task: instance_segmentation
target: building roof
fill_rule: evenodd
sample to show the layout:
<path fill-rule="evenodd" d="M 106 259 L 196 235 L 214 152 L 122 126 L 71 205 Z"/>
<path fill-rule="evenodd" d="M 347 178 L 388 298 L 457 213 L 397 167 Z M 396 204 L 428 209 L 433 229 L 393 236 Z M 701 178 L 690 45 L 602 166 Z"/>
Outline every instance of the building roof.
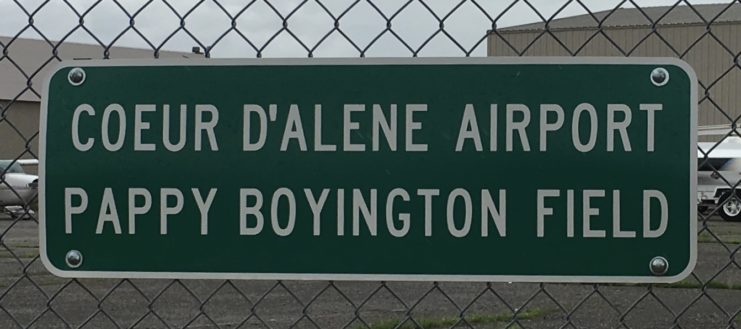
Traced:
<path fill-rule="evenodd" d="M 614 11 L 609 10 L 593 13 L 594 17 L 589 14 L 554 19 L 549 24 L 549 30 L 580 29 L 595 29 L 599 27 L 599 22 L 602 22 L 602 27 L 607 28 L 633 27 L 650 26 L 654 23 L 661 26 L 674 25 L 689 25 L 706 24 L 711 21 L 715 23 L 741 22 L 741 5 L 735 2 L 731 5 L 727 4 L 711 4 L 687 6 L 683 5 L 674 7 L 670 6 L 633 8 L 620 8 Z M 496 30 L 500 32 L 515 32 L 535 30 L 542 30 L 546 27 L 544 22 L 534 23 L 503 28 Z"/>
<path fill-rule="evenodd" d="M 37 93 L 42 94 L 43 82 L 48 74 L 51 67 L 58 61 L 54 56 L 54 46 L 59 42 L 53 41 L 51 45 L 43 40 L 20 38 L 15 39 L 7 37 L 0 37 L 0 100 L 11 100 L 39 102 L 40 98 L 33 91 L 28 89 L 28 77 L 31 77 L 31 86 Z M 99 45 L 77 43 L 64 41 L 56 50 L 59 58 L 63 60 L 80 59 L 100 59 L 105 57 L 105 48 Z M 110 47 L 109 52 L 109 58 L 154 58 L 154 50 L 122 47 Z M 200 58 L 204 55 L 187 52 L 159 51 L 159 58 Z M 8 56 L 3 55 L 6 51 Z"/>

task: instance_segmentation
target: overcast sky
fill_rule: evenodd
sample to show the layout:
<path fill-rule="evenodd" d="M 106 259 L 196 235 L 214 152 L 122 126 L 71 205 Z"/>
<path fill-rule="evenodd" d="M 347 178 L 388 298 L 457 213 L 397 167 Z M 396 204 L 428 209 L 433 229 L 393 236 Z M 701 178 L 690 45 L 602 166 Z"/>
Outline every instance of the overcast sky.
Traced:
<path fill-rule="evenodd" d="M 185 26 L 192 36 L 182 29 L 170 37 L 180 26 L 180 20 L 174 12 L 184 15 L 202 0 L 169 0 L 172 10 L 163 0 L 154 0 L 136 15 L 134 26 L 153 46 L 168 50 L 188 51 L 200 41 L 204 46 L 213 46 L 212 57 L 256 57 L 256 50 L 234 30 L 218 40 L 231 26 L 231 18 L 212 0 L 205 0 L 186 17 Z M 262 57 L 306 57 L 309 53 L 289 32 L 282 30 L 282 19 L 262 0 L 256 0 L 245 10 L 241 12 L 250 1 L 221 0 L 222 7 L 233 16 L 238 16 L 236 27 L 256 48 L 264 48 Z M 339 21 L 340 30 L 361 49 L 368 47 L 365 56 L 411 56 L 412 52 L 390 32 L 385 33 L 369 47 L 370 42 L 386 29 L 386 20 L 365 0 L 319 0 L 337 18 L 352 4 L 358 2 Z M 123 9 L 110 0 L 84 0 L 68 0 L 80 14 L 89 10 L 84 19 L 84 26 L 106 45 L 115 40 L 114 46 L 152 48 L 136 31 L 129 29 L 129 19 L 124 9 L 132 15 L 150 0 L 120 0 Z M 414 50 L 418 50 L 425 40 L 439 30 L 439 24 L 431 12 L 417 0 L 371 0 L 386 17 L 396 15 L 391 22 L 392 30 Z M 271 0 L 270 2 L 281 15 L 288 16 L 298 5 L 303 4 L 288 20 L 288 29 L 310 49 L 334 28 L 334 19 L 314 0 Z M 445 30 L 467 51 L 473 49 L 472 56 L 485 56 L 485 41 L 480 41 L 492 26 L 490 19 L 471 0 L 465 0 L 445 21 Z M 49 39 L 58 40 L 75 30 L 66 40 L 88 43 L 98 43 L 84 29 L 78 28 L 79 20 L 70 7 L 60 0 L 51 0 L 33 15 L 34 26 Z M 509 0 L 477 0 L 479 4 L 492 19 L 500 15 L 496 25 L 502 27 L 541 21 L 539 15 L 523 1 Z M 14 1 L 0 0 L 0 36 L 14 36 L 24 30 L 20 37 L 41 39 L 38 32 L 28 26 L 29 18 Z M 356 57 L 361 53 L 340 33 L 334 30 L 314 51 L 314 57 Z M 544 18 L 559 18 L 588 13 L 577 1 L 529 0 Z M 422 48 L 418 56 L 460 56 L 465 53 L 443 33 L 439 33 Z M 423 0 L 439 18 L 447 16 L 460 2 L 456 0 Z M 619 0 L 581 0 L 593 12 L 612 9 L 624 2 Z M 634 0 L 640 6 L 674 5 L 677 0 Z M 45 0 L 21 0 L 27 12 L 34 12 Z M 692 4 L 716 3 L 720 0 L 691 0 Z M 628 1 L 622 7 L 635 7 Z M 562 11 L 557 10 L 568 3 Z M 266 44 L 277 33 L 275 39 Z"/>

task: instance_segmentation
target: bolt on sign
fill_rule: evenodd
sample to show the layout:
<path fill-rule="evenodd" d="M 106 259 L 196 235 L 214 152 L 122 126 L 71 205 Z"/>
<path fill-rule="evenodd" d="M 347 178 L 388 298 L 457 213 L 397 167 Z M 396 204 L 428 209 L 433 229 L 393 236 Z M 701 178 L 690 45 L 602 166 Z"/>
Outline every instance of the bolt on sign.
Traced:
<path fill-rule="evenodd" d="M 276 60 L 64 61 L 49 78 L 43 102 L 40 136 L 40 244 L 43 263 L 54 274 L 65 277 L 426 280 L 637 282 L 672 282 L 688 276 L 696 261 L 696 76 L 683 61 L 665 58 L 464 58 L 458 59 L 291 59 Z"/>

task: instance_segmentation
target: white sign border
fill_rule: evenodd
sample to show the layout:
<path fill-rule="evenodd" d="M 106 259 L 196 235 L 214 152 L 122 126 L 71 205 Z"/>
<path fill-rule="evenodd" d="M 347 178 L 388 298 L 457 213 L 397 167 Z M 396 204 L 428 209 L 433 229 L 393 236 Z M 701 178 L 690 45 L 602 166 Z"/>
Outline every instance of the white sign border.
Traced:
<path fill-rule="evenodd" d="M 42 97 L 39 130 L 39 191 L 38 195 L 39 251 L 41 261 L 48 271 L 57 276 L 67 278 L 123 278 L 146 279 L 200 279 L 287 280 L 386 281 L 446 281 L 489 282 L 538 282 L 561 283 L 670 283 L 680 281 L 691 274 L 697 262 L 697 213 L 696 209 L 697 179 L 697 77 L 691 66 L 680 59 L 667 57 L 479 57 L 475 58 L 296 58 L 274 59 L 134 59 L 62 61 L 53 66 L 45 80 Z M 160 66 L 287 66 L 340 65 L 529 65 L 567 65 L 672 65 L 680 68 L 689 76 L 691 85 L 690 106 L 690 200 L 689 218 L 690 222 L 690 258 L 686 268 L 676 276 L 573 276 L 551 275 L 440 275 L 418 274 L 353 274 L 331 273 L 324 274 L 308 273 L 243 273 L 187 272 L 81 271 L 57 269 L 49 260 L 46 247 L 46 212 L 45 208 L 46 162 L 46 134 L 49 86 L 51 78 L 60 70 L 71 67 Z"/>

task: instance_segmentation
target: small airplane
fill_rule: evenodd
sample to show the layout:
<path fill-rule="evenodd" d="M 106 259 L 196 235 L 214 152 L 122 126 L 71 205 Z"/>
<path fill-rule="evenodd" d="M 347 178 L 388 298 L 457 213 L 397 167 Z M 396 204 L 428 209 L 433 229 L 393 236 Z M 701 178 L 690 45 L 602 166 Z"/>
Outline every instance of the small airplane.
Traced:
<path fill-rule="evenodd" d="M 25 217 L 33 213 L 31 206 L 36 200 L 38 185 L 38 176 L 26 173 L 22 166 L 33 165 L 38 165 L 38 160 L 34 159 L 19 159 L 17 160 L 0 160 L 0 210 L 14 218 Z"/>
<path fill-rule="evenodd" d="M 699 212 L 704 213 L 718 208 L 717 214 L 727 221 L 741 221 L 741 137 L 734 134 L 726 137 L 720 142 L 699 142 L 697 155 L 698 163 L 697 199 Z M 700 127 L 698 135 L 702 136 L 719 135 L 727 135 L 731 129 L 726 127 L 718 128 L 712 127 Z M 735 186 L 735 194 L 733 191 Z"/>

